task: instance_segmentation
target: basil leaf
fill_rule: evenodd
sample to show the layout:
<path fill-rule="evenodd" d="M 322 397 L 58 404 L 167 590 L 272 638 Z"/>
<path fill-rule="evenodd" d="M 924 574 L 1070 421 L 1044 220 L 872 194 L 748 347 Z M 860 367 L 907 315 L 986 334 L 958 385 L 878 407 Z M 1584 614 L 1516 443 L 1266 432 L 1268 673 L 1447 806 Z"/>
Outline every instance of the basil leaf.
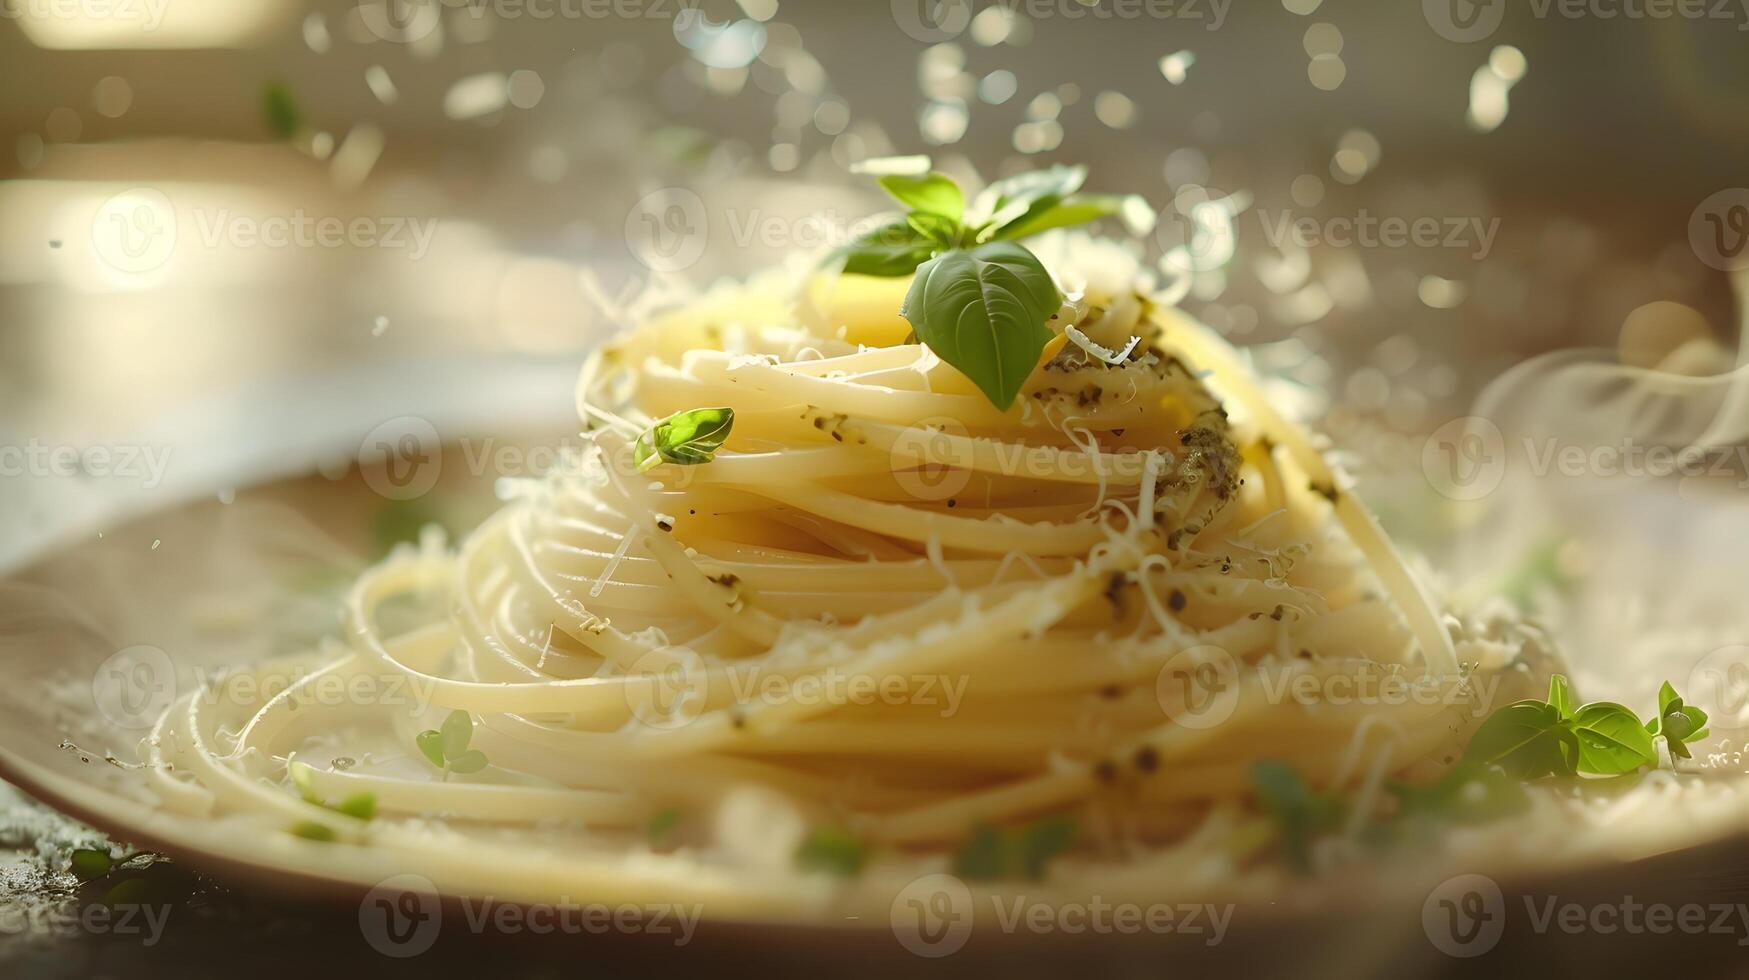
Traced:
<path fill-rule="evenodd" d="M 922 238 L 941 249 L 949 249 L 957 246 L 961 227 L 956 221 L 929 212 L 911 212 L 906 219 L 907 225 Z"/>
<path fill-rule="evenodd" d="M 1055 166 L 1046 170 L 1026 172 L 992 182 L 975 198 L 966 218 L 966 225 L 998 231 L 1008 225 L 1021 223 L 1054 207 L 1079 189 L 1086 177 L 1086 167 L 1078 166 Z"/>
<path fill-rule="evenodd" d="M 864 867 L 867 855 L 863 844 L 848 832 L 835 828 L 817 828 L 803 841 L 795 855 L 796 865 L 803 870 L 820 871 L 845 877 L 855 876 Z"/>
<path fill-rule="evenodd" d="M 353 795 L 348 797 L 332 809 L 340 813 L 362 821 L 370 821 L 376 818 L 378 806 L 376 794 L 366 792 Z"/>
<path fill-rule="evenodd" d="M 669 807 L 655 814 L 650 820 L 647 826 L 647 834 L 652 847 L 660 847 L 664 845 L 672 832 L 677 828 L 682 818 L 682 811 L 677 807 Z"/>
<path fill-rule="evenodd" d="M 1579 746 L 1577 737 L 1563 721 L 1556 707 L 1542 701 L 1526 700 L 1502 708 L 1492 713 L 1479 727 L 1466 749 L 1465 760 L 1485 765 L 1498 765 L 1509 775 L 1522 779 L 1531 779 L 1553 774 L 1571 775 L 1575 773 Z"/>
<path fill-rule="evenodd" d="M 1281 850 L 1292 866 L 1303 873 L 1311 870 L 1311 842 L 1338 822 L 1340 811 L 1335 803 L 1314 793 L 1297 772 L 1288 764 L 1275 760 L 1266 759 L 1256 762 L 1251 773 L 1253 789 L 1262 809 L 1275 820 L 1280 834 Z"/>
<path fill-rule="evenodd" d="M 997 828 L 988 824 L 980 824 L 973 829 L 971 837 L 954 855 L 953 873 L 961 878 L 980 879 L 993 879 L 1002 877 L 1004 870 L 1004 840 Z"/>
<path fill-rule="evenodd" d="M 900 312 L 912 325 L 918 338 L 946 362 L 969 377 L 999 409 L 1007 410 L 1037 364 L 1040 353 L 1053 334 L 1044 324 L 1061 303 L 1056 285 L 1035 255 L 1012 242 L 991 242 L 973 249 L 949 251 L 922 265 L 911 285 Z"/>
<path fill-rule="evenodd" d="M 1020 239 L 1051 229 L 1082 224 L 1118 213 L 1123 207 L 1123 198 L 1115 195 L 1086 195 L 1070 198 L 1037 213 L 1030 212 L 995 230 L 995 237 L 999 239 Z"/>
<path fill-rule="evenodd" d="M 832 257 L 844 259 L 843 271 L 847 273 L 885 277 L 895 277 L 909 275 L 938 249 L 937 241 L 913 228 L 909 221 L 897 221 L 868 231 L 834 253 Z"/>
<path fill-rule="evenodd" d="M 310 841 L 322 843 L 332 843 L 338 841 L 338 835 L 334 830 L 326 825 L 313 821 L 302 821 L 289 828 L 288 832 L 294 836 Z"/>
<path fill-rule="evenodd" d="M 475 773 L 484 769 L 488 763 L 487 757 L 478 750 L 470 750 L 450 759 L 449 768 L 453 773 L 465 775 Z"/>
<path fill-rule="evenodd" d="M 314 789 L 313 780 L 314 770 L 308 765 L 301 762 L 293 762 L 290 766 L 288 772 L 291 781 L 302 799 L 306 802 L 317 804 L 321 802 L 319 794 Z"/>
<path fill-rule="evenodd" d="M 680 465 L 696 465 L 710 462 L 727 437 L 733 425 L 734 413 L 730 407 L 696 409 L 677 413 L 657 423 L 637 440 L 634 450 L 634 458 L 638 469 L 643 472 L 662 462 Z"/>
<path fill-rule="evenodd" d="M 954 855 L 953 873 L 963 878 L 984 880 L 1023 877 L 1033 880 L 1041 880 L 1050 861 L 1075 842 L 1076 828 L 1073 818 L 1066 815 L 1047 816 L 1020 828 L 1005 831 L 988 824 L 977 824 L 968 840 Z"/>
<path fill-rule="evenodd" d="M 108 849 L 82 848 L 73 851 L 69 858 L 69 871 L 83 883 L 108 874 L 115 866 Z"/>
<path fill-rule="evenodd" d="M 265 86 L 262 93 L 262 107 L 264 120 L 270 132 L 279 139 L 292 139 L 303 126 L 302 114 L 288 86 L 282 82 L 272 81 Z"/>
<path fill-rule="evenodd" d="M 1634 771 L 1644 766 L 1657 764 L 1657 755 L 1651 735 L 1647 733 L 1634 713 L 1623 705 L 1606 702 L 1598 702 L 1582 706 L 1572 717 L 1579 745 L 1578 768 L 1584 772 L 1603 775 L 1615 775 Z"/>
<path fill-rule="evenodd" d="M 1673 705 L 1680 708 L 1682 700 L 1668 680 L 1661 684 L 1658 696 L 1658 713 L 1661 718 L 1670 715 Z"/>
<path fill-rule="evenodd" d="M 445 757 L 452 761 L 468 750 L 473 732 L 473 722 L 470 715 L 466 711 L 455 710 L 448 715 L 441 727 L 443 752 Z"/>
<path fill-rule="evenodd" d="M 924 176 L 890 175 L 879 177 L 879 184 L 890 195 L 913 211 L 934 214 L 957 223 L 963 216 L 965 208 L 963 193 L 953 180 L 939 172 L 931 172 Z"/>
<path fill-rule="evenodd" d="M 1073 844 L 1076 831 L 1074 819 L 1064 814 L 1043 818 L 1022 828 L 1016 836 L 1015 849 L 1020 870 L 1029 880 L 1041 880 L 1049 861 Z"/>
<path fill-rule="evenodd" d="M 1444 818 L 1460 824 L 1478 824 L 1523 813 L 1530 808 L 1530 798 L 1521 781 L 1510 776 L 1498 768 L 1466 762 L 1449 769 L 1438 782 L 1426 787 L 1394 783 L 1391 788 L 1401 801 L 1401 812 L 1407 817 Z"/>
<path fill-rule="evenodd" d="M 440 769 L 444 768 L 446 764 L 443 747 L 444 736 L 440 732 L 433 730 L 427 730 L 419 734 L 416 738 L 416 744 L 422 754 L 436 767 Z"/>
<path fill-rule="evenodd" d="M 1556 708 L 1560 717 L 1564 719 L 1573 717 L 1573 707 L 1571 694 L 1567 679 L 1562 674 L 1553 674 L 1550 679 L 1547 702 Z"/>

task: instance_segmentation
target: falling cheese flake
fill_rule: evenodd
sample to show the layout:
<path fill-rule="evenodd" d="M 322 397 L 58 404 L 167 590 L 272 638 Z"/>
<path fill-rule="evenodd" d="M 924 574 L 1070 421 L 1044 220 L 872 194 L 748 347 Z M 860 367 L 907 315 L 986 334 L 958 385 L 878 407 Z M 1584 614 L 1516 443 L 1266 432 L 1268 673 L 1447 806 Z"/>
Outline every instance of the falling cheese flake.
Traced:
<path fill-rule="evenodd" d="M 508 101 L 508 86 L 506 77 L 502 73 L 490 72 L 462 78 L 453 84 L 444 96 L 444 112 L 450 119 L 461 120 L 481 117 L 502 110 Z"/>
<path fill-rule="evenodd" d="M 1017 79 L 1013 72 L 1006 69 L 998 69 L 985 76 L 979 85 L 979 98 L 990 105 L 1000 105 L 1006 102 L 1016 94 L 1018 87 Z"/>
<path fill-rule="evenodd" d="M 1129 127 L 1135 120 L 1135 105 L 1131 99 L 1119 92 L 1113 91 L 1105 91 L 1096 96 L 1094 103 L 1096 117 L 1104 124 L 1114 129 L 1123 129 Z"/>
<path fill-rule="evenodd" d="M 324 54 L 330 49 L 332 40 L 327 28 L 323 14 L 316 12 L 308 15 L 302 25 L 303 38 L 311 51 L 317 54 Z"/>
<path fill-rule="evenodd" d="M 1159 67 L 1162 74 L 1171 85 L 1181 85 L 1185 80 L 1189 69 L 1195 62 L 1195 55 L 1190 50 L 1181 50 L 1172 54 L 1162 57 L 1159 62 Z"/>
<path fill-rule="evenodd" d="M 331 164 L 331 176 L 336 186 L 342 189 L 352 189 L 361 185 L 374 167 L 384 147 L 384 135 L 378 127 L 370 123 L 360 123 L 350 130 L 334 154 Z"/>
<path fill-rule="evenodd" d="M 1422 302 L 1431 308 L 1442 309 L 1454 308 L 1462 303 L 1468 290 L 1464 283 L 1433 275 L 1425 275 L 1419 282 L 1417 292 Z"/>
<path fill-rule="evenodd" d="M 1478 132 L 1491 132 L 1505 121 L 1510 108 L 1509 91 L 1523 76 L 1527 68 L 1527 61 L 1521 50 L 1513 46 L 1503 45 L 1493 49 L 1487 63 L 1476 70 L 1471 79 L 1466 119 L 1471 128 Z"/>
<path fill-rule="evenodd" d="M 398 92 L 386 69 L 379 65 L 371 65 L 366 69 L 365 78 L 367 85 L 380 102 L 385 105 L 392 105 L 398 100 Z"/>

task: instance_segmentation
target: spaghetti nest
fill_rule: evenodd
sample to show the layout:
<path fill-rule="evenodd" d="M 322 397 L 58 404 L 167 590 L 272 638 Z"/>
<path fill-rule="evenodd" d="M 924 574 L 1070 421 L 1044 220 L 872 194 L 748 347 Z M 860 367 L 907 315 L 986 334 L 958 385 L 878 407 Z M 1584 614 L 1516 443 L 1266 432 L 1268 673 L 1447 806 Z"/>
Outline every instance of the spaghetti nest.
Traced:
<path fill-rule="evenodd" d="M 1465 638 L 1444 620 L 1365 510 L 1301 428 L 1270 408 L 1237 352 L 1124 276 L 1104 287 L 1106 253 L 1086 242 L 1047 253 L 1069 299 L 1050 321 L 1056 335 L 1010 411 L 997 410 L 968 380 L 911 340 L 882 283 L 812 281 L 798 313 L 788 290 L 764 281 L 717 291 L 630 331 L 589 362 L 577 395 L 591 449 L 528 488 L 459 547 L 402 551 L 362 578 L 348 600 L 345 648 L 312 656 L 307 673 L 240 705 L 193 696 L 174 707 L 151 741 L 167 796 L 198 808 L 309 818 L 313 801 L 368 791 L 385 815 L 578 828 L 610 839 L 637 840 L 662 813 L 707 813 L 745 785 L 785 801 L 803 828 L 829 826 L 890 854 L 943 853 L 978 827 L 1070 812 L 1088 828 L 1144 846 L 1181 842 L 1212 819 L 1248 813 L 1249 771 L 1261 757 L 1291 763 L 1316 786 L 1376 791 L 1383 778 L 1450 762 L 1476 718 L 1475 681 L 1510 660 L 1513 644 Z M 733 408 L 733 429 L 709 462 L 639 469 L 634 445 L 659 419 L 704 406 Z M 426 698 L 409 710 L 353 711 L 346 724 L 298 709 L 298 691 L 323 674 L 405 676 Z M 466 712 L 485 768 L 465 774 L 424 762 L 416 743 L 452 712 Z M 381 739 L 364 765 L 330 765 L 355 729 Z M 1438 696 L 1330 696 L 1336 690 L 1385 692 L 1394 677 Z M 371 838 L 371 825 L 321 812 L 342 838 Z M 422 600 L 415 626 L 390 626 L 389 606 Z M 292 781 L 286 763 L 300 754 L 313 764 Z"/>

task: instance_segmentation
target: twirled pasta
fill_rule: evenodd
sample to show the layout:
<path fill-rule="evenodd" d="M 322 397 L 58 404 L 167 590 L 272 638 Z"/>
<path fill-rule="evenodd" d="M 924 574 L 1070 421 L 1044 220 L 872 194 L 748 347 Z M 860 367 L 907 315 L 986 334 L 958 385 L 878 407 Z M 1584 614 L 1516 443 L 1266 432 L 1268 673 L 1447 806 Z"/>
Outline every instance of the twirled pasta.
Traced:
<path fill-rule="evenodd" d="M 1044 248 L 1070 299 L 1053 319 L 1059 331 L 1012 411 L 998 411 L 965 378 L 906 337 L 887 283 L 811 281 L 799 314 L 770 280 L 722 289 L 637 327 L 590 360 L 577 392 L 590 449 L 529 488 L 452 552 L 436 544 L 399 552 L 364 576 L 347 599 L 343 644 L 254 672 L 270 681 L 257 697 L 193 692 L 170 711 L 148 743 L 167 805 L 276 823 L 320 819 L 342 840 L 418 851 L 443 838 L 418 819 L 441 816 L 465 826 L 564 827 L 659 863 L 641 841 L 645 823 L 664 810 L 703 814 L 748 785 L 781 799 L 809 825 L 833 824 L 892 854 L 945 854 L 975 825 L 1070 811 L 1139 845 L 1170 847 L 1244 809 L 1249 766 L 1263 755 L 1294 763 L 1317 784 L 1375 790 L 1382 776 L 1448 763 L 1474 720 L 1472 681 L 1509 660 L 1511 645 L 1460 641 L 1366 511 L 1301 428 L 1270 408 L 1237 352 L 1205 328 L 1152 301 L 1144 279 L 1109 275 L 1107 247 L 1062 237 Z M 734 408 L 734 429 L 712 463 L 635 470 L 631 445 L 657 418 L 705 405 Z M 1431 676 L 1437 701 L 1302 704 L 1279 694 L 1286 682 Z M 423 761 L 413 742 L 452 710 L 469 713 L 489 768 L 454 779 Z M 406 706 L 352 697 L 345 706 L 308 708 L 316 684 L 395 677 L 421 696 Z M 316 805 L 358 791 L 374 794 L 384 817 L 372 825 Z M 1066 335 L 1068 325 L 1119 350 L 1129 334 L 1144 340 L 1117 364 Z M 385 606 L 423 603 L 416 627 L 389 628 Z M 694 863 L 722 857 L 703 828 L 682 849 Z M 313 802 L 290 786 L 288 761 L 309 762 Z M 1202 716 L 1209 698 L 1224 699 L 1218 725 Z"/>

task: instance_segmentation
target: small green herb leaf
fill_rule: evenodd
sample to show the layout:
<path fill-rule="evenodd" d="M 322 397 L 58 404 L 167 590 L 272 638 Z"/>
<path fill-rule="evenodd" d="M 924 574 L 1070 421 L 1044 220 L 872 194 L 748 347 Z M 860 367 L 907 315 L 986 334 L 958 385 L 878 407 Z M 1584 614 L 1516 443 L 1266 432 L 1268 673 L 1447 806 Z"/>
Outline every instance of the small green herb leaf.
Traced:
<path fill-rule="evenodd" d="M 995 237 L 1001 239 L 1018 239 L 1031 236 L 1052 229 L 1088 223 L 1117 213 L 1122 210 L 1124 198 L 1116 195 L 1077 195 L 1036 213 L 1030 213 L 995 230 Z"/>
<path fill-rule="evenodd" d="M 676 807 L 670 807 L 659 812 L 652 817 L 648 825 L 647 831 L 651 846 L 660 847 L 665 845 L 671 835 L 678 826 L 682 816 L 681 810 Z"/>
<path fill-rule="evenodd" d="M 843 272 L 882 277 L 899 277 L 909 275 L 938 249 L 938 244 L 933 238 L 917 229 L 908 219 L 881 226 L 863 234 L 835 254 L 844 258 Z"/>
<path fill-rule="evenodd" d="M 378 807 L 376 795 L 371 793 L 360 793 L 348 797 L 339 804 L 330 808 L 335 811 L 362 821 L 370 821 L 375 819 Z"/>
<path fill-rule="evenodd" d="M 468 750 L 473 733 L 473 720 L 467 712 L 458 710 L 450 713 L 442 724 L 442 746 L 444 757 L 452 761 Z"/>
<path fill-rule="evenodd" d="M 1680 708 L 1682 699 L 1669 681 L 1664 681 L 1661 686 L 1658 695 L 1658 706 L 1660 719 L 1669 714 L 1673 706 Z"/>
<path fill-rule="evenodd" d="M 735 414 L 730 407 L 716 408 L 703 408 L 680 412 L 660 421 L 638 439 L 634 451 L 635 464 L 640 471 L 645 471 L 663 462 L 679 465 L 696 465 L 710 462 L 731 431 Z"/>
<path fill-rule="evenodd" d="M 825 872 L 845 877 L 853 876 L 860 872 L 866 861 L 866 851 L 863 844 L 848 832 L 838 828 L 823 827 L 815 829 L 801 844 L 795 855 L 797 866 L 804 870 Z"/>
<path fill-rule="evenodd" d="M 302 799 L 306 802 L 320 805 L 321 800 L 313 785 L 314 770 L 307 764 L 295 761 L 290 764 L 288 770 L 290 779 Z"/>
<path fill-rule="evenodd" d="M 1313 792 L 1295 769 L 1283 762 L 1265 759 L 1255 763 L 1252 772 L 1253 787 L 1262 809 L 1272 817 L 1278 826 L 1282 851 L 1292 865 L 1302 873 L 1311 870 L 1311 843 L 1318 835 L 1326 832 L 1337 824 L 1342 809 L 1338 803 Z"/>
<path fill-rule="evenodd" d="M 1020 871 L 1030 880 L 1041 880 L 1049 862 L 1075 842 L 1076 827 L 1073 819 L 1065 814 L 1042 818 L 1020 829 L 1015 842 L 1015 849 Z"/>
<path fill-rule="evenodd" d="M 937 250 L 949 249 L 958 246 L 962 227 L 953 220 L 926 212 L 911 212 L 905 220 L 909 228 L 928 242 Z"/>
<path fill-rule="evenodd" d="M 954 860 L 954 873 L 964 878 L 977 879 L 1020 878 L 1042 880 L 1050 861 L 1075 843 L 1076 829 L 1073 817 L 1053 814 L 1018 828 L 1003 830 L 988 824 L 981 824 L 973 828 L 972 834 L 956 853 Z"/>
<path fill-rule="evenodd" d="M 1434 784 L 1424 787 L 1397 783 L 1390 787 L 1400 799 L 1402 816 L 1410 817 L 1443 818 L 1462 824 L 1481 823 L 1526 812 L 1531 804 L 1522 780 L 1511 777 L 1498 768 L 1465 762 L 1452 767 Z"/>
<path fill-rule="evenodd" d="M 434 730 L 427 730 L 416 736 L 416 744 L 423 755 L 435 766 L 441 769 L 446 766 L 443 744 L 444 738 L 442 733 Z"/>
<path fill-rule="evenodd" d="M 957 224 L 963 216 L 965 208 L 964 194 L 952 179 L 938 172 L 931 172 L 923 176 L 891 175 L 880 177 L 879 184 L 889 194 L 912 211 L 937 215 Z"/>
<path fill-rule="evenodd" d="M 999 409 L 1009 409 L 1025 380 L 1037 365 L 1041 350 L 1053 335 L 1044 323 L 1060 304 L 1060 295 L 1048 272 L 1032 253 L 1012 242 L 992 242 L 973 249 L 948 251 L 924 264 L 911 285 L 901 310 L 919 337 L 938 357 L 970 378 Z"/>
<path fill-rule="evenodd" d="M 974 828 L 970 837 L 954 856 L 954 873 L 962 878 L 979 879 L 995 879 L 1003 876 L 1006 863 L 1006 846 L 1002 833 L 991 824 L 980 824 Z"/>
<path fill-rule="evenodd" d="M 487 757 L 481 752 L 477 750 L 470 750 L 450 760 L 449 769 L 455 773 L 465 775 L 480 772 L 488 765 Z"/>
<path fill-rule="evenodd" d="M 1562 719 L 1573 718 L 1574 708 L 1569 685 L 1565 676 L 1561 674 L 1553 674 L 1550 679 L 1548 698 L 1548 703 L 1556 709 Z"/>
<path fill-rule="evenodd" d="M 1553 774 L 1572 775 L 1576 772 L 1579 750 L 1578 739 L 1553 705 L 1538 700 L 1526 700 L 1509 705 L 1494 712 L 1479 727 L 1466 750 L 1465 759 L 1483 765 L 1498 765 L 1508 774 L 1521 779 L 1531 779 Z"/>
<path fill-rule="evenodd" d="M 1602 775 L 1615 775 L 1634 771 L 1644 766 L 1656 765 L 1657 756 L 1652 737 L 1644 728 L 1635 714 L 1623 705 L 1607 702 L 1597 702 L 1583 706 L 1573 715 L 1572 722 L 1579 744 L 1578 768 L 1584 772 Z"/>
<path fill-rule="evenodd" d="M 114 862 L 108 850 L 90 848 L 81 848 L 73 851 L 69 858 L 69 871 L 82 882 L 89 881 L 106 875 L 114 868 Z"/>
<path fill-rule="evenodd" d="M 288 831 L 294 836 L 315 842 L 330 843 L 335 842 L 338 838 L 337 834 L 330 826 L 314 821 L 303 821 L 292 826 Z"/>
<path fill-rule="evenodd" d="M 1659 690 L 1659 715 L 1644 726 L 1651 737 L 1663 736 L 1673 760 L 1677 758 L 1687 759 L 1693 757 L 1686 745 L 1704 738 L 1710 733 L 1707 727 L 1708 715 L 1703 709 L 1686 704 L 1667 680 Z"/>
<path fill-rule="evenodd" d="M 967 224 L 999 235 L 1008 226 L 1023 226 L 1052 209 L 1079 189 L 1086 177 L 1086 168 L 1082 166 L 1055 166 L 1045 170 L 1026 172 L 992 182 L 974 200 L 965 219 Z"/>
<path fill-rule="evenodd" d="M 288 86 L 281 82 L 276 81 L 266 84 L 262 96 L 262 106 L 265 123 L 270 131 L 279 139 L 292 139 L 302 127 L 302 116 Z"/>

